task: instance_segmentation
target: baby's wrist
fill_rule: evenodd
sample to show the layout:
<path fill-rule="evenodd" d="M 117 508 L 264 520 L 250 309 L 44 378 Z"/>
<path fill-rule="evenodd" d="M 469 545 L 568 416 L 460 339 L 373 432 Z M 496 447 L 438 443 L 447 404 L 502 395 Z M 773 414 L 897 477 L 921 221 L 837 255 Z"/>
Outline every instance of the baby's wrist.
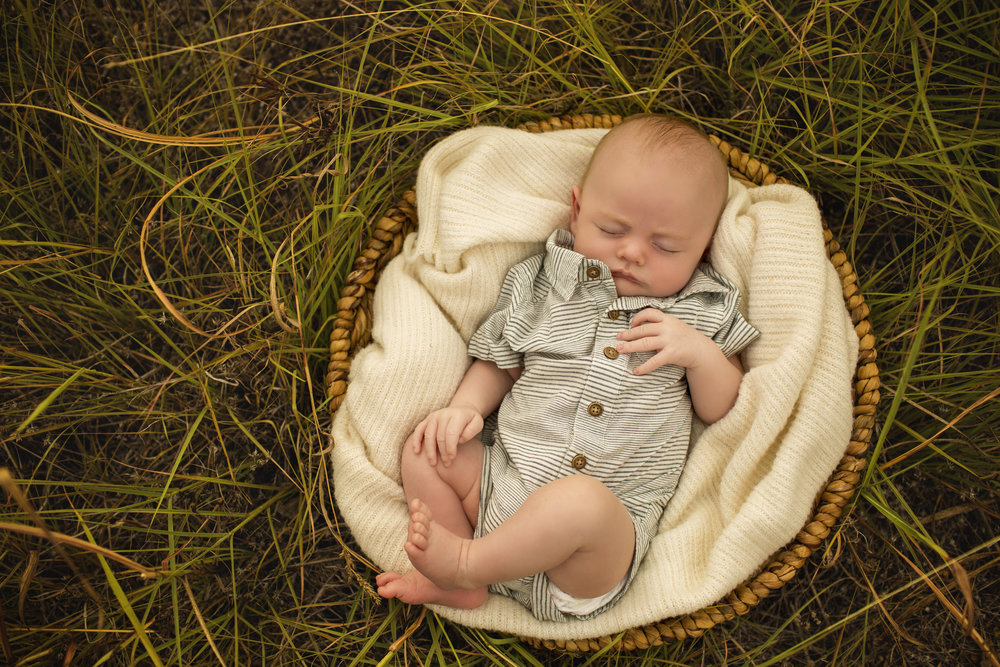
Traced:
<path fill-rule="evenodd" d="M 468 401 L 453 401 L 447 406 L 451 409 L 460 410 L 468 410 L 473 412 L 477 415 L 482 416 L 480 408 Z"/>
<path fill-rule="evenodd" d="M 689 370 L 712 364 L 717 363 L 721 360 L 725 362 L 725 357 L 721 350 L 711 338 L 699 333 L 700 338 L 695 352 L 692 356 L 692 364 L 688 366 Z"/>

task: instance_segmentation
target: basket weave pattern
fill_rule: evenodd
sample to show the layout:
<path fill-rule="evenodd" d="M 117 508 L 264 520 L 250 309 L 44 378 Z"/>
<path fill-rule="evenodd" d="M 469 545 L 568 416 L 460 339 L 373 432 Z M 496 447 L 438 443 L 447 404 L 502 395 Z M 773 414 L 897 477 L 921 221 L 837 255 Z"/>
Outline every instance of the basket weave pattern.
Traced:
<path fill-rule="evenodd" d="M 838 242 L 824 225 L 826 252 L 840 278 L 844 299 L 859 340 L 859 356 L 855 375 L 852 435 L 840 462 L 819 495 L 812 515 L 790 544 L 773 556 L 760 571 L 728 594 L 722 601 L 692 613 L 628 630 L 621 640 L 623 648 L 633 650 L 700 635 L 717 624 L 745 614 L 770 593 L 790 581 L 828 537 L 859 483 L 874 430 L 880 383 L 876 360 L 875 339 L 869 317 L 870 311 L 860 291 L 857 276 Z M 355 352 L 365 346 L 371 338 L 371 298 L 384 265 L 399 253 L 406 235 L 417 228 L 416 197 L 411 188 L 392 209 L 377 221 L 342 288 L 330 343 L 330 359 L 325 381 L 332 416 L 344 400 L 351 360 Z M 764 185 L 789 182 L 773 173 L 767 166 L 713 135 L 710 139 L 728 159 L 731 175 L 749 185 Z M 620 116 L 582 114 L 526 123 L 518 128 L 534 133 L 567 129 L 610 128 L 622 122 Z M 590 639 L 558 641 L 522 638 L 535 646 L 572 652 L 597 651 L 618 638 L 605 636 Z"/>

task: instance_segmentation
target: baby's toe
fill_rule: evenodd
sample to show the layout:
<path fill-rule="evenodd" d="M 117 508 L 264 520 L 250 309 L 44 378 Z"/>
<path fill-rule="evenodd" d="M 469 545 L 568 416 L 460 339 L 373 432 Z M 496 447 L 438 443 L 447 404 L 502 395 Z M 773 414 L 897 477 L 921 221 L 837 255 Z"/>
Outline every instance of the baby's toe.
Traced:
<path fill-rule="evenodd" d="M 415 532 L 407 542 L 421 551 L 426 550 L 429 543 L 426 533 Z"/>
<path fill-rule="evenodd" d="M 400 578 L 403 575 L 393 572 L 383 572 L 378 574 L 375 579 L 377 586 L 383 586 L 387 584 Z"/>
<path fill-rule="evenodd" d="M 424 520 L 429 520 L 432 516 L 430 509 L 423 501 L 418 498 L 414 498 L 410 504 L 410 508 L 411 516 L 418 515 L 422 515 L 427 518 Z"/>

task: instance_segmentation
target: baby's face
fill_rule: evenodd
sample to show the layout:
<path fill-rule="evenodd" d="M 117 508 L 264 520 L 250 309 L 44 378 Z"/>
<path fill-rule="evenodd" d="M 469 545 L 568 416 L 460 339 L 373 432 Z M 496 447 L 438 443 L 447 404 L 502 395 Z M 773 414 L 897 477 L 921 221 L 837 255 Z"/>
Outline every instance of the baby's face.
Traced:
<path fill-rule="evenodd" d="M 598 259 L 610 267 L 619 296 L 636 295 L 662 297 L 674 295 L 687 284 L 710 243 L 727 189 L 725 168 L 707 161 L 715 156 L 704 151 L 677 149 L 645 149 L 639 146 L 636 138 L 627 136 L 617 137 L 594 158 L 583 188 L 573 187 L 571 229 L 574 234 L 574 250 L 591 259 Z"/>

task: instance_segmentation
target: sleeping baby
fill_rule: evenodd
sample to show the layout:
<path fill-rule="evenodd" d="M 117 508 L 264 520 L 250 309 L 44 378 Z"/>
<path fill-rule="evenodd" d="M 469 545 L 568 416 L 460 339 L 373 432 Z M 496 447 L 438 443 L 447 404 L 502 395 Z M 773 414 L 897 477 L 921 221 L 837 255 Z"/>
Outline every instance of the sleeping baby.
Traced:
<path fill-rule="evenodd" d="M 686 122 L 668 116 L 646 115 L 630 117 L 600 140 L 580 183 L 572 189 L 569 230 L 555 230 L 543 252 L 512 267 L 495 306 L 468 343 L 473 361 L 448 406 L 425 417 L 404 443 L 400 470 L 411 517 L 404 549 L 415 569 L 404 574 L 385 572 L 377 577 L 379 595 L 414 604 L 433 603 L 468 609 L 482 604 L 490 591 L 515 598 L 541 620 L 587 618 L 605 611 L 625 592 L 648 548 L 686 462 L 693 412 L 707 424 L 719 420 L 734 406 L 744 371 L 737 354 L 759 335 L 740 314 L 738 291 L 706 263 L 707 251 L 728 195 L 728 173 L 723 159 L 704 134 Z"/>

